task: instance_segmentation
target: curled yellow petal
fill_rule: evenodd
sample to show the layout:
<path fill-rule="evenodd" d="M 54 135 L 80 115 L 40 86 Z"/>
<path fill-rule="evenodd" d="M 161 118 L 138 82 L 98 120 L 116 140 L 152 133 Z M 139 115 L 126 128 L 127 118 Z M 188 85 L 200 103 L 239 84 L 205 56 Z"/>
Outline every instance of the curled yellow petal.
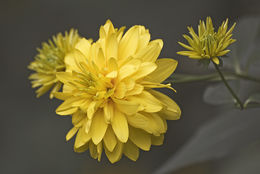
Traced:
<path fill-rule="evenodd" d="M 178 120 L 180 118 L 181 112 L 180 108 L 179 107 L 172 99 L 165 95 L 160 92 L 154 90 L 150 90 L 151 94 L 153 95 L 163 103 L 164 107 L 165 108 L 161 111 L 162 113 L 162 117 L 163 117 L 168 120 Z"/>
<path fill-rule="evenodd" d="M 160 83 L 167 79 L 175 70 L 177 66 L 178 62 L 176 60 L 167 58 L 161 58 L 163 59 L 158 59 L 155 63 L 157 64 L 157 68 L 152 73 L 147 76 L 145 80 L 152 82 L 159 83 Z"/>

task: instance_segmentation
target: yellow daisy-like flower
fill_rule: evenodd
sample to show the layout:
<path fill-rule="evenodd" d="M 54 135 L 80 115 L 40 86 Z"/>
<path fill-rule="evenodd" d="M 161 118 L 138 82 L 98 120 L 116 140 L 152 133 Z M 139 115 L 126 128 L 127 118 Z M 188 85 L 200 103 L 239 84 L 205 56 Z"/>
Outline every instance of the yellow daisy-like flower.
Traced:
<path fill-rule="evenodd" d="M 179 107 L 172 99 L 165 95 L 152 89 L 153 88 L 171 88 L 169 84 L 161 84 L 168 76 L 172 74 L 177 65 L 177 61 L 167 58 L 157 59 L 164 44 L 161 39 L 150 41 L 150 32 L 143 26 L 133 26 L 124 34 L 125 27 L 118 29 L 114 27 L 109 19 L 105 25 L 100 27 L 100 36 L 99 40 L 93 43 L 87 39 L 83 38 L 77 43 L 74 50 L 65 56 L 66 72 L 57 72 L 57 78 L 64 83 L 63 91 L 55 93 L 55 97 L 65 101 L 57 108 L 56 113 L 60 115 L 72 115 L 72 122 L 74 126 L 67 134 L 66 139 L 69 140 L 77 133 L 74 146 L 75 152 L 83 152 L 89 149 L 91 156 L 95 159 L 100 160 L 103 149 L 111 163 L 117 162 L 121 158 L 123 154 L 132 160 L 137 160 L 139 153 L 139 148 L 148 152 L 151 145 L 162 145 L 167 126 L 166 120 L 176 120 L 180 118 L 181 111 Z"/>
<path fill-rule="evenodd" d="M 32 88 L 40 87 L 36 92 L 38 98 L 52 88 L 52 90 L 50 93 L 50 98 L 53 98 L 53 93 L 58 92 L 62 85 L 56 77 L 57 72 L 65 71 L 65 67 L 64 58 L 66 54 L 72 50 L 80 38 L 77 31 L 72 28 L 69 33 L 66 31 L 64 36 L 60 33 L 55 36 L 53 36 L 53 40 L 49 40 L 47 44 L 47 42 L 42 43 L 42 48 L 37 49 L 39 53 L 35 56 L 35 61 L 31 62 L 28 68 L 36 72 L 32 74 L 28 78 L 32 80 Z"/>
<path fill-rule="evenodd" d="M 212 21 L 210 17 L 207 17 L 206 21 L 206 25 L 204 21 L 200 21 L 199 25 L 198 26 L 198 36 L 195 32 L 192 27 L 188 27 L 189 32 L 192 37 L 192 38 L 187 35 L 184 34 L 183 37 L 188 41 L 189 45 L 184 44 L 180 42 L 178 42 L 181 46 L 189 50 L 190 51 L 181 51 L 176 53 L 178 54 L 188 56 L 193 59 L 211 59 L 214 63 L 219 64 L 219 57 L 226 55 L 230 50 L 225 49 L 229 46 L 229 45 L 235 42 L 236 40 L 231 38 L 232 36 L 232 32 L 236 24 L 235 22 L 232 27 L 228 30 L 227 31 L 228 25 L 228 19 L 226 19 L 219 28 L 217 32 L 215 32 Z"/>

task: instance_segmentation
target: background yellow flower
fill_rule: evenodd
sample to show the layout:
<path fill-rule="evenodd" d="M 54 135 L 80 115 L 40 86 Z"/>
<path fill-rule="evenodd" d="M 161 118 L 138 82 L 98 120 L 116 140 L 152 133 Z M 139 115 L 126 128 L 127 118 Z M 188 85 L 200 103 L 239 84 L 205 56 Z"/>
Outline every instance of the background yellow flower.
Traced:
<path fill-rule="evenodd" d="M 52 88 L 50 94 L 50 98 L 53 98 L 53 93 L 58 92 L 62 85 L 56 77 L 56 72 L 60 72 L 65 70 L 64 56 L 65 58 L 66 53 L 70 52 L 75 45 L 79 40 L 79 36 L 77 30 L 71 29 L 69 33 L 66 31 L 64 36 L 60 33 L 55 36 L 51 40 L 42 43 L 42 48 L 37 49 L 38 53 L 35 57 L 35 61 L 31 62 L 28 68 L 36 72 L 29 76 L 29 79 L 32 80 L 32 88 L 40 87 L 36 91 L 38 97 L 39 97 L 48 91 Z"/>
<path fill-rule="evenodd" d="M 191 36 L 185 35 L 184 33 L 183 37 L 187 40 L 189 45 L 187 45 L 181 42 L 178 42 L 181 46 L 185 48 L 190 51 L 180 51 L 176 53 L 182 55 L 183 55 L 193 59 L 211 59 L 214 63 L 219 64 L 219 57 L 226 55 L 230 50 L 226 49 L 229 45 L 235 42 L 236 40 L 231 38 L 232 36 L 232 32 L 236 24 L 235 22 L 232 27 L 228 30 L 228 19 L 226 19 L 218 29 L 217 33 L 213 26 L 212 20 L 209 16 L 208 18 L 207 16 L 206 23 L 204 21 L 200 21 L 199 25 L 198 26 L 198 33 L 197 35 L 192 27 L 188 27 L 189 32 Z"/>

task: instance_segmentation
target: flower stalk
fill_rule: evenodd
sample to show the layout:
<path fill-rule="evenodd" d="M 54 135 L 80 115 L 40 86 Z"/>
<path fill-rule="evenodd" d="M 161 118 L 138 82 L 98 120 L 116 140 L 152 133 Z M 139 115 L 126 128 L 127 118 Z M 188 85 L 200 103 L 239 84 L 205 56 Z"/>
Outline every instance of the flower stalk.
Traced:
<path fill-rule="evenodd" d="M 219 67 L 216 63 L 212 61 L 215 68 L 224 84 L 225 84 L 226 88 L 227 88 L 234 99 L 236 104 L 237 104 L 238 107 L 242 110 L 244 109 L 243 104 L 239 98 L 230 86 L 224 76 L 219 68 Z"/>

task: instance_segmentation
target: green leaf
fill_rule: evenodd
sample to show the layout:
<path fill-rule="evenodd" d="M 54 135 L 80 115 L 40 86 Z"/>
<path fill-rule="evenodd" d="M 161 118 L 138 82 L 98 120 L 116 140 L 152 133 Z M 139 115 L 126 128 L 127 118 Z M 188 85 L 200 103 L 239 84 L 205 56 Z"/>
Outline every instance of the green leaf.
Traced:
<path fill-rule="evenodd" d="M 259 115 L 260 109 L 252 109 L 243 111 L 236 110 L 232 110 L 217 117 L 200 128 L 188 142 L 175 154 L 162 166 L 153 174 L 165 174 L 176 171 L 183 168 L 200 163 L 211 161 L 216 161 L 232 154 L 240 152 L 242 149 L 246 148 L 253 143 L 259 142 L 260 136 L 260 128 L 259 124 L 260 120 L 260 116 Z"/>
<path fill-rule="evenodd" d="M 250 107 L 248 108 L 253 107 L 260 107 L 260 93 L 257 93 L 253 94 L 245 101 L 244 106 L 245 107 Z"/>
<path fill-rule="evenodd" d="M 210 104 L 214 105 L 229 104 L 233 104 L 234 102 L 234 100 L 232 96 L 223 82 L 220 82 L 220 83 L 207 87 L 204 93 L 204 95 L 203 97 L 204 101 Z M 234 92 L 238 94 L 239 90 L 239 82 L 238 80 L 234 81 L 236 80 L 232 81 L 230 81 L 228 82 L 231 87 L 234 91 Z"/>

